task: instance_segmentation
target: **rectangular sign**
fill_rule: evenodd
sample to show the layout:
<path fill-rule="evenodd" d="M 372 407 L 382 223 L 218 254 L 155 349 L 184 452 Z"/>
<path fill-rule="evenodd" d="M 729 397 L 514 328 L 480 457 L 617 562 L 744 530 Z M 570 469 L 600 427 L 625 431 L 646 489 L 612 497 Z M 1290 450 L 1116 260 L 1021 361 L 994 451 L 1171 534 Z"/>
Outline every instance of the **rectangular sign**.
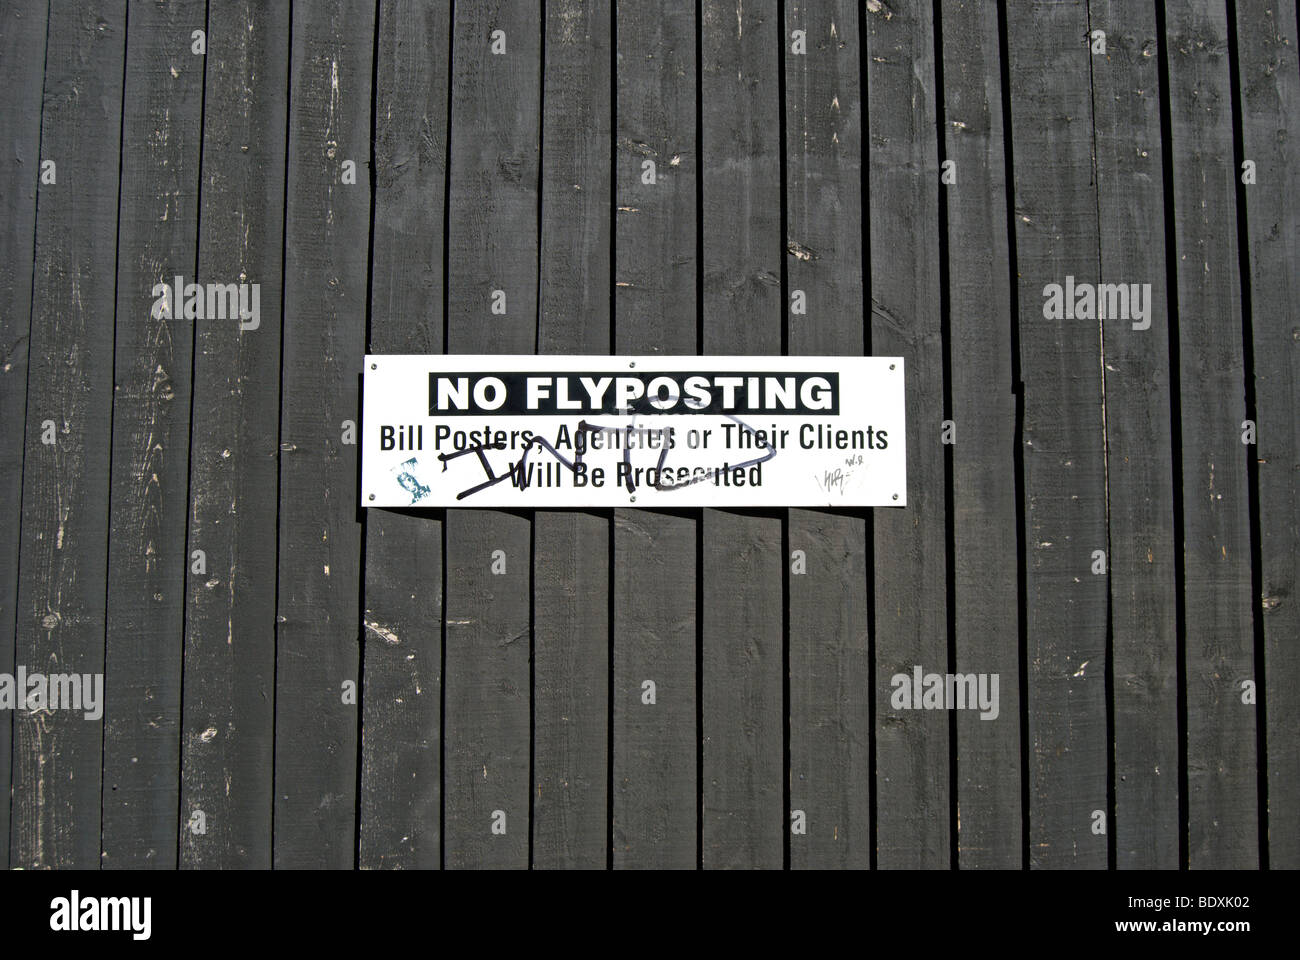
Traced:
<path fill-rule="evenodd" d="M 369 355 L 364 359 L 361 504 L 373 507 L 649 507 L 906 506 L 906 460 L 903 359 L 896 357 L 445 355 Z"/>

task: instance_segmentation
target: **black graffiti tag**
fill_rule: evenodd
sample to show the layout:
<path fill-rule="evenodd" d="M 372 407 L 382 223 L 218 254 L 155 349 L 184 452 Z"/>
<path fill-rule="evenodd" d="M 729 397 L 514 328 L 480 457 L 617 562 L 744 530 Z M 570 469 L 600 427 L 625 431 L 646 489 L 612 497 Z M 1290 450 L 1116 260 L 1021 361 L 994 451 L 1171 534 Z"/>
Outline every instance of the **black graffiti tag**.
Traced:
<path fill-rule="evenodd" d="M 577 452 L 571 460 L 560 452 L 553 443 L 538 435 L 533 435 L 517 462 L 508 464 L 504 472 L 498 474 L 487 455 L 487 451 L 507 449 L 505 444 L 477 444 L 452 453 L 438 455 L 445 473 L 449 462 L 465 456 L 475 456 L 484 472 L 486 480 L 457 493 L 456 500 L 462 500 L 509 479 L 517 486 L 526 487 L 525 472 L 528 459 L 534 448 L 548 452 L 565 468 L 576 476 L 585 465 L 582 452 Z M 662 482 L 669 453 L 668 443 L 663 442 L 655 470 L 659 479 L 650 486 L 659 491 L 679 490 L 706 481 L 712 481 L 723 468 L 723 464 L 708 468 L 700 475 L 678 483 Z M 616 426 L 580 421 L 577 426 L 578 432 L 595 435 L 635 431 L 637 414 L 635 409 L 630 411 L 630 423 L 625 426 Z M 777 456 L 777 450 L 764 440 L 757 444 L 764 454 L 738 464 L 724 464 L 727 470 L 742 470 L 765 462 Z M 627 492 L 632 495 L 637 489 L 631 468 L 631 447 L 624 443 L 623 448 Z M 750 435 L 756 435 L 756 430 L 732 414 L 722 414 Z M 644 428 L 649 433 L 667 434 L 667 428 Z M 590 447 L 589 443 L 576 443 L 577 450 L 582 451 Z"/>

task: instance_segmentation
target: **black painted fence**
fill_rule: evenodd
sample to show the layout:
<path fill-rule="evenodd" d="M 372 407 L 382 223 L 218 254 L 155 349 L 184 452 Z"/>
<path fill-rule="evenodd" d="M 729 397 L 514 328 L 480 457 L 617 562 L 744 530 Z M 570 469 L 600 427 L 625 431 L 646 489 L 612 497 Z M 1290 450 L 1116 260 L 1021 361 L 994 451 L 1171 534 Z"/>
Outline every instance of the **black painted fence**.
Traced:
<path fill-rule="evenodd" d="M 13 0 L 0 20 L 0 670 L 105 675 L 104 715 L 10 708 L 0 724 L 1 854 L 11 867 L 1295 867 L 1300 865 L 1300 619 L 1297 614 L 1300 183 L 1300 77 L 1295 0 L 924 0 L 528 2 Z M 363 352 L 873 354 L 907 358 L 909 504 L 905 510 L 362 511 L 357 507 L 359 376 Z M 898 709 L 893 677 L 921 672 L 997 675 L 999 711 Z M 187 318 L 154 288 L 155 284 L 258 284 L 255 315 Z"/>

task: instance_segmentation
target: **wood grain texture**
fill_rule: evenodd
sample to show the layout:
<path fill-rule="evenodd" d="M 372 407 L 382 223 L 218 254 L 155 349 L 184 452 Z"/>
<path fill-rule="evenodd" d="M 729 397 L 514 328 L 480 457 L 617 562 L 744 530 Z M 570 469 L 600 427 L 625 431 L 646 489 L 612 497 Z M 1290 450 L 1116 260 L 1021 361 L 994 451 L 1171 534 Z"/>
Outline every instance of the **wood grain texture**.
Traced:
<path fill-rule="evenodd" d="M 617 40 L 615 300 L 616 324 L 614 347 L 619 353 L 697 353 L 696 337 L 697 223 L 696 189 L 698 181 L 696 23 L 693 9 L 669 0 L 619 1 L 617 7 Z M 645 184 L 646 160 L 655 163 L 655 183 Z"/>
<path fill-rule="evenodd" d="M 359 861 L 362 868 L 435 868 L 441 864 L 441 820 L 442 521 L 437 513 L 370 510 L 366 513 Z M 369 353 L 439 353 L 443 351 L 444 234 L 451 23 L 449 10 L 405 0 L 382 3 L 378 15 L 379 38 L 375 76 L 374 209 Z"/>
<path fill-rule="evenodd" d="M 357 503 L 357 447 L 342 443 L 344 423 L 359 418 L 359 364 L 364 351 L 370 203 L 369 154 L 375 10 L 372 4 L 339 1 L 297 8 L 293 19 L 285 230 L 284 315 L 276 665 L 274 860 L 277 867 L 352 867 L 356 856 L 355 815 L 359 713 L 356 692 L 360 662 L 360 527 Z M 356 163 L 356 183 L 344 182 L 346 161 Z"/>
<path fill-rule="evenodd" d="M 363 869 L 436 869 L 440 864 L 441 743 L 442 597 L 442 524 L 430 516 L 375 510 L 367 514 L 366 540 L 362 750 L 359 866 Z"/>
<path fill-rule="evenodd" d="M 539 353 L 603 354 L 609 352 L 611 316 L 611 241 L 613 114 L 611 64 L 613 13 L 611 0 L 553 0 L 546 5 L 542 141 L 539 323 L 537 348 Z"/>
<path fill-rule="evenodd" d="M 524 868 L 528 866 L 529 828 L 530 691 L 529 674 L 529 583 L 532 563 L 529 520 L 493 511 L 449 510 L 446 521 L 446 625 L 444 794 L 445 798 L 445 866 L 449 868 Z M 493 572 L 493 564 L 504 564 L 504 572 Z"/>
<path fill-rule="evenodd" d="M 1100 332 L 1096 322 L 1044 317 L 1044 288 L 1072 276 L 1087 282 L 1098 273 L 1097 199 L 1092 177 L 1092 139 L 1086 9 L 1081 2 L 1007 4 L 1015 175 L 1014 192 L 1019 301 L 1020 362 L 1024 384 L 1023 438 L 1028 641 L 1029 861 L 1031 867 L 1105 867 L 1108 857 L 1106 836 L 1092 833 L 1095 810 L 1107 811 L 1107 743 L 1105 681 L 1107 600 L 1105 577 L 1092 574 L 1092 551 L 1106 549 L 1105 476 L 1101 383 Z"/>
<path fill-rule="evenodd" d="M 779 868 L 783 861 L 787 814 L 782 810 L 784 763 L 782 524 L 776 516 L 705 509 L 701 523 L 702 554 L 709 566 L 703 582 L 702 685 L 702 849 L 705 868 Z M 703 261 L 703 350 L 705 354 L 780 354 L 783 311 L 781 212 L 781 165 L 780 113 L 783 108 L 776 51 L 782 49 L 780 5 L 774 0 L 734 8 L 716 0 L 701 3 L 701 146 Z"/>
<path fill-rule="evenodd" d="M 162 7 L 143 5 L 133 10 L 129 25 L 118 242 L 116 324 L 105 673 L 114 703 L 105 711 L 102 867 L 176 868 L 177 858 L 181 680 L 184 630 L 191 378 L 194 323 L 173 307 L 170 317 L 154 317 L 154 284 L 171 284 L 176 275 L 195 280 L 204 57 L 191 53 L 191 31 L 206 29 L 206 4 L 199 0 Z"/>
<path fill-rule="evenodd" d="M 114 269 L 117 235 L 118 175 L 127 15 L 124 2 L 85 2 L 51 8 L 39 156 L 56 161 L 57 182 L 39 186 L 27 399 L 20 558 L 14 663 L 32 673 L 103 674 L 104 650 L 114 310 Z M 99 868 L 103 719 L 87 719 L 83 711 L 38 709 L 14 711 L 10 864 L 16 868 Z M 55 443 L 41 442 L 47 421 Z"/>
<path fill-rule="evenodd" d="M 1298 169 L 1292 125 L 1300 107 L 1296 1 L 883 1 L 331 0 L 305 4 L 14 0 L 0 11 L 0 619 L 0 828 L 6 867 L 369 868 L 1245 868 L 1300 865 L 1296 583 Z M 363 353 L 903 356 L 910 503 L 903 509 L 681 510 L 606 510 L 358 509 L 359 374 Z M 998 712 L 894 709 L 892 679 L 915 668 L 999 677 Z M 152 317 L 154 283 L 258 284 L 259 323 L 243 330 L 238 317 Z M 105 715 L 9 708 L 17 670 L 107 675 Z M 1145 316 L 1054 316 L 1047 296 L 1082 284 L 1138 284 Z"/>
<path fill-rule="evenodd" d="M 1112 618 L 1115 803 L 1114 835 L 1118 868 L 1171 869 L 1178 864 L 1178 703 L 1175 539 L 1170 412 L 1169 333 L 1160 103 L 1159 43 L 1154 4 L 1090 0 L 1090 29 L 1106 31 L 1107 54 L 1092 57 L 1092 101 L 1095 125 L 1101 280 L 1106 283 L 1150 285 L 1149 322 L 1110 317 L 1102 323 L 1109 524 L 1108 564 Z"/>
<path fill-rule="evenodd" d="M 613 786 L 612 809 L 613 863 L 616 868 L 690 869 L 697 865 L 697 569 L 698 515 L 616 508 L 614 512 Z M 696 20 L 693 8 L 661 0 L 643 3 L 624 0 L 617 5 L 615 344 L 620 353 L 697 353 L 696 311 L 697 263 Z M 644 160 L 656 161 L 656 183 L 646 184 L 642 179 Z M 645 682 L 655 684 L 655 703 L 642 702 Z"/>
<path fill-rule="evenodd" d="M 196 868 L 270 868 L 272 838 L 279 433 L 282 255 L 290 46 L 289 9 L 244 2 L 210 5 L 205 86 L 198 274 L 203 280 L 260 284 L 260 324 L 244 331 L 236 320 L 195 320 L 188 557 L 203 549 L 208 573 L 187 575 L 180 784 L 180 864 Z M 205 833 L 188 826 L 197 812 L 203 812 Z"/>
<path fill-rule="evenodd" d="M 1300 832 L 1293 827 L 1300 819 L 1300 714 L 1294 707 L 1295 690 L 1300 689 L 1300 658 L 1295 641 L 1300 632 L 1296 603 L 1297 559 L 1300 546 L 1300 493 L 1297 488 L 1300 454 L 1300 327 L 1296 300 L 1300 293 L 1295 267 L 1300 260 L 1300 162 L 1291 146 L 1290 126 L 1300 114 L 1300 72 L 1298 68 L 1296 3 L 1283 0 L 1265 9 L 1241 2 L 1237 7 L 1237 30 L 1244 157 L 1256 162 L 1256 184 L 1246 186 L 1258 446 L 1257 450 L 1260 514 L 1265 695 L 1267 732 L 1268 848 L 1270 869 L 1300 868 Z"/>
<path fill-rule="evenodd" d="M 534 556 L 535 701 L 533 742 L 534 758 L 534 866 L 539 869 L 604 869 L 607 864 L 609 696 L 609 565 L 610 519 L 585 513 L 544 511 L 536 514 Z"/>
<path fill-rule="evenodd" d="M 1181 396 L 1187 730 L 1188 848 L 1192 868 L 1253 868 L 1259 863 L 1255 709 L 1242 703 L 1242 681 L 1254 678 L 1247 457 L 1251 451 L 1240 442 L 1244 408 L 1244 369 L 1238 260 L 1230 79 L 1224 6 L 1206 0 L 1166 10 L 1173 167 Z"/>
<path fill-rule="evenodd" d="M 6 130 L 7 142 L 0 171 L 0 261 L 12 267 L 0 274 L 0 408 L 6 412 L 0 424 L 0 671 L 14 672 L 14 640 L 21 515 L 28 356 L 30 342 L 36 210 L 48 3 L 31 2 L 8 7 L 0 17 L 0 88 L 8 92 L 0 101 L 0 129 Z M 10 796 L 10 759 L 12 755 L 13 717 L 0 717 L 0 798 Z M 10 803 L 0 799 L 0 866 L 9 867 Z"/>
<path fill-rule="evenodd" d="M 779 518 L 709 510 L 703 515 L 703 549 L 708 563 L 703 593 L 703 866 L 707 869 L 780 869 L 788 818 L 782 809 L 783 744 L 782 655 L 782 532 Z"/>
<path fill-rule="evenodd" d="M 538 868 L 604 869 L 608 861 L 610 631 L 609 561 L 612 517 L 573 512 L 540 512 L 534 515 L 534 598 L 533 865 Z M 612 3 L 607 0 L 553 0 L 546 5 L 541 195 L 539 353 L 607 353 L 611 335 L 612 93 Z"/>
<path fill-rule="evenodd" d="M 789 783 L 791 812 L 802 809 L 807 819 L 806 833 L 790 837 L 790 865 L 797 869 L 866 868 L 871 860 L 870 652 L 865 519 L 844 512 L 789 510 L 787 555 L 781 561 L 789 566 Z M 787 160 L 785 257 L 789 292 L 803 290 L 808 302 L 807 314 L 786 313 L 787 343 L 791 355 L 864 354 L 863 272 L 861 51 L 855 3 L 810 4 L 788 1 L 784 3 L 785 146 Z M 805 31 L 806 53 L 793 53 L 791 35 L 796 29 Z M 806 572 L 794 573 L 794 551 L 802 551 Z"/>
<path fill-rule="evenodd" d="M 944 469 L 939 427 L 943 418 L 943 377 L 938 230 L 938 173 L 932 8 L 896 9 L 884 5 L 866 14 L 871 272 L 871 350 L 874 355 L 904 357 L 908 496 L 906 509 L 875 512 L 877 864 L 882 868 L 947 866 L 950 856 L 948 760 L 949 744 L 948 716 L 943 711 L 895 711 L 890 704 L 890 678 L 920 665 L 927 672 L 947 672 Z"/>
<path fill-rule="evenodd" d="M 987 721 L 977 711 L 958 711 L 956 721 L 958 863 L 961 868 L 1018 869 L 1023 863 L 1020 758 L 1019 636 L 1017 526 L 1015 475 L 1016 404 L 1011 331 L 1017 320 L 1011 309 L 1007 200 L 997 6 L 968 0 L 944 0 L 940 12 L 943 66 L 944 157 L 955 164 L 956 183 L 944 186 L 948 236 L 949 368 L 951 372 L 951 412 L 957 439 L 952 448 L 955 658 L 956 672 L 999 675 L 999 712 Z"/>
<path fill-rule="evenodd" d="M 533 353 L 537 342 L 538 208 L 542 21 L 539 3 L 488 3 L 456 5 L 452 65 L 452 126 L 449 212 L 448 351 L 455 353 Z M 500 511 L 450 510 L 446 518 L 445 674 L 444 865 L 448 867 L 528 867 L 530 841 L 531 606 L 532 526 L 530 519 Z M 505 293 L 505 314 L 491 313 L 493 290 Z M 504 53 L 490 52 L 495 31 L 503 31 Z M 504 573 L 491 572 L 497 550 L 503 552 Z"/>
<path fill-rule="evenodd" d="M 379 9 L 379 39 L 375 80 L 374 153 L 374 247 L 371 263 L 373 275 L 368 348 L 375 353 L 442 353 L 444 348 L 444 215 L 449 136 L 451 21 L 448 10 L 411 0 L 384 0 Z"/>

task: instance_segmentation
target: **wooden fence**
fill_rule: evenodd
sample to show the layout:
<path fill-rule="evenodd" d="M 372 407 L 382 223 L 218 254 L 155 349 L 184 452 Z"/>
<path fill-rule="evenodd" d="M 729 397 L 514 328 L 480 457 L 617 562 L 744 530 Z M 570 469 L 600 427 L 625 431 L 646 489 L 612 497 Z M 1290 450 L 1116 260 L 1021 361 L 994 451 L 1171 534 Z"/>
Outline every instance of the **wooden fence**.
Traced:
<path fill-rule="evenodd" d="M 1300 248 L 1300 77 L 1295 0 L 773 0 L 475 1 L 14 0 L 0 18 L 0 670 L 105 675 L 103 715 L 11 708 L 0 724 L 0 854 L 11 867 L 881 867 L 1295 867 L 1300 865 L 1300 622 L 1296 607 Z M 877 354 L 906 358 L 908 507 L 876 510 L 363 511 L 357 498 L 360 369 L 362 353 Z M 997 675 L 998 711 L 898 709 L 893 678 L 915 672 Z M 157 306 L 156 283 L 258 284 L 256 317 L 191 317 Z"/>

